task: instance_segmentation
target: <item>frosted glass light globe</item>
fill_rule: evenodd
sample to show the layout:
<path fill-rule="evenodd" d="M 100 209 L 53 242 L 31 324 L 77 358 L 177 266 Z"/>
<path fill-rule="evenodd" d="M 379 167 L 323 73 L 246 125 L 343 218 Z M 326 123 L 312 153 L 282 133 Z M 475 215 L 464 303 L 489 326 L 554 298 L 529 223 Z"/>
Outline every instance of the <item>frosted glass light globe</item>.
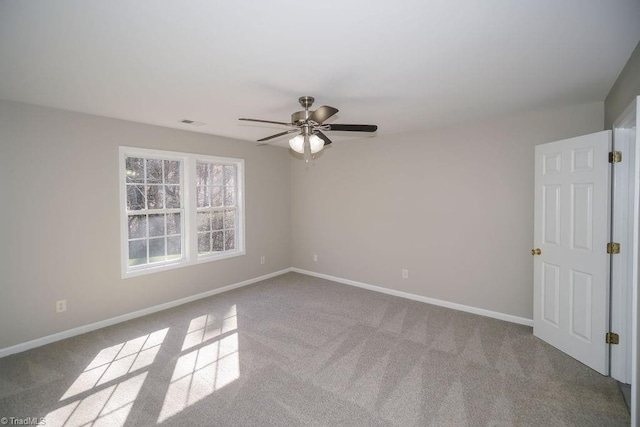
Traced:
<path fill-rule="evenodd" d="M 321 138 L 316 135 L 311 135 L 309 138 L 311 153 L 314 154 L 322 150 L 324 146 L 324 142 Z"/>
<path fill-rule="evenodd" d="M 303 154 L 304 152 L 304 137 L 301 135 L 297 135 L 297 136 L 289 140 L 289 144 L 292 150 L 293 150 L 298 153 Z"/>

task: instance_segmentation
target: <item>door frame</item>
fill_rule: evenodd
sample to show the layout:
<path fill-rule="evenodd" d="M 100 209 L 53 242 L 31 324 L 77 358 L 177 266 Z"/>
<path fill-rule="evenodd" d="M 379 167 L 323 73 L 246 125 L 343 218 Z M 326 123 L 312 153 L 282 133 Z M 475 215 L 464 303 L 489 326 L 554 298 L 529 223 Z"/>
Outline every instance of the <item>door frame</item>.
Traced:
<path fill-rule="evenodd" d="M 632 346 L 632 295 L 633 289 L 632 282 L 634 253 L 633 249 L 634 245 L 632 236 L 634 228 L 634 219 L 637 215 L 634 209 L 634 197 L 635 187 L 634 176 L 636 167 L 635 160 L 636 141 L 631 138 L 630 127 L 636 126 L 635 119 L 636 114 L 635 103 L 632 103 L 613 124 L 613 151 L 622 151 L 622 162 L 614 164 L 612 176 L 612 203 L 611 226 L 611 241 L 621 244 L 621 253 L 611 257 L 610 278 L 611 282 L 610 297 L 611 302 L 610 319 L 610 331 L 617 333 L 620 337 L 620 344 L 610 346 L 610 359 L 611 363 L 610 376 L 619 381 L 626 384 L 632 384 L 631 354 Z"/>
<path fill-rule="evenodd" d="M 634 219 L 633 248 L 633 254 L 632 281 L 633 286 L 632 295 L 632 311 L 631 315 L 632 323 L 632 377 L 631 416 L 632 426 L 638 426 L 640 423 L 638 409 L 638 385 L 640 378 L 640 373 L 638 367 L 638 361 L 640 338 L 639 334 L 640 330 L 638 326 L 638 317 L 640 309 L 640 292 L 637 291 L 640 284 L 640 274 L 638 268 L 639 257 L 640 233 L 640 147 L 636 146 L 635 159 L 634 183 L 639 183 L 636 187 L 634 193 L 634 208 L 633 215 Z M 636 97 L 632 104 L 636 112 L 636 144 L 638 145 L 639 134 L 637 130 L 639 110 L 638 109 L 640 97 Z"/>
<path fill-rule="evenodd" d="M 623 355 L 612 349 L 611 369 L 631 371 L 627 377 L 631 383 L 631 423 L 632 427 L 640 426 L 640 422 L 638 386 L 640 381 L 640 373 L 638 363 L 638 357 L 640 353 L 640 328 L 638 324 L 640 308 L 640 271 L 638 266 L 640 259 L 640 136 L 637 127 L 640 123 L 640 96 L 637 96 L 614 123 L 614 145 L 616 139 L 616 135 L 620 135 L 621 141 L 625 141 L 623 129 L 635 126 L 635 138 L 630 138 L 627 133 L 625 140 L 633 143 L 629 146 L 634 150 L 627 155 L 629 168 L 634 171 L 628 171 L 629 183 L 627 198 L 628 219 L 626 223 L 626 234 L 630 243 L 628 250 L 630 256 L 621 257 L 623 263 L 620 268 L 624 270 L 628 276 L 627 284 L 612 280 L 611 284 L 612 292 L 617 292 L 615 302 L 612 298 L 611 311 L 622 311 L 619 316 L 611 319 L 611 327 L 620 326 L 627 329 L 630 336 L 627 340 L 627 348 Z M 620 304 L 620 298 L 625 293 L 630 301 L 629 304 Z M 624 200 L 620 200 L 620 204 L 613 205 L 613 211 L 623 209 Z M 630 357 L 630 361 L 624 369 L 619 366 Z M 625 226 L 624 221 L 621 226 Z"/>

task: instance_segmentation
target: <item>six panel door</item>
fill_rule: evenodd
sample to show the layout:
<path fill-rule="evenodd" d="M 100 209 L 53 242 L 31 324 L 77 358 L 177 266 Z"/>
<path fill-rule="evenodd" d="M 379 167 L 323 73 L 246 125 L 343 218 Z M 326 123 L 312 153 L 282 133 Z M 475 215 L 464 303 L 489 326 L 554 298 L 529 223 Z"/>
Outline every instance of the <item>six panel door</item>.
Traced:
<path fill-rule="evenodd" d="M 545 341 L 604 375 L 609 372 L 608 347 L 604 340 L 608 328 L 609 292 L 609 257 L 606 250 L 609 235 L 610 171 L 608 156 L 611 145 L 611 131 L 606 131 L 537 146 L 535 150 L 535 180 L 534 249 L 540 249 L 540 255 L 534 255 L 534 335 Z"/>

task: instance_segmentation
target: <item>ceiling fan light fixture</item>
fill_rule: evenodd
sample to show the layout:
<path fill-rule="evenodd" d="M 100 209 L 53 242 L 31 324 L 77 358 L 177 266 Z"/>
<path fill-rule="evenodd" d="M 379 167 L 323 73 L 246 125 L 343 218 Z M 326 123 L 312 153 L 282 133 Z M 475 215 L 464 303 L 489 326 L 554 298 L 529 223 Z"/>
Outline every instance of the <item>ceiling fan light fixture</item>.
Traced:
<path fill-rule="evenodd" d="M 301 134 L 289 140 L 289 144 L 292 150 L 303 155 L 305 151 L 305 137 Z M 309 147 L 311 154 L 317 153 L 323 149 L 325 143 L 321 138 L 316 135 L 310 135 L 308 139 L 309 141 Z"/>
<path fill-rule="evenodd" d="M 289 144 L 291 149 L 296 152 L 302 154 L 304 154 L 304 137 L 301 135 L 297 135 L 297 136 L 289 140 Z"/>

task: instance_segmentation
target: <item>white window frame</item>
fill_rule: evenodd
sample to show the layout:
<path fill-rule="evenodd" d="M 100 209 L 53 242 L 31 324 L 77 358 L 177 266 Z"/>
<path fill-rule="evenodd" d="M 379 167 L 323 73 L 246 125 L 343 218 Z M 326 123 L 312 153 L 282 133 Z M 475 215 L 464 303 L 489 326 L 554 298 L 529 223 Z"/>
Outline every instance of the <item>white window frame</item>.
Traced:
<path fill-rule="evenodd" d="M 123 146 L 119 146 L 120 226 L 121 256 L 121 272 L 122 278 L 128 278 L 173 269 L 245 255 L 245 232 L 244 163 L 243 159 L 151 149 Z M 130 213 L 127 208 L 126 169 L 126 157 L 138 157 L 167 160 L 181 160 L 181 192 L 183 216 L 182 221 L 182 230 L 183 242 L 181 259 L 160 264 L 129 266 L 129 251 L 128 238 L 129 234 L 128 217 Z M 212 253 L 198 256 L 197 221 L 197 202 L 196 198 L 197 172 L 196 164 L 198 161 L 207 163 L 235 165 L 237 169 L 236 222 L 236 236 L 235 249 L 218 253 Z"/>

